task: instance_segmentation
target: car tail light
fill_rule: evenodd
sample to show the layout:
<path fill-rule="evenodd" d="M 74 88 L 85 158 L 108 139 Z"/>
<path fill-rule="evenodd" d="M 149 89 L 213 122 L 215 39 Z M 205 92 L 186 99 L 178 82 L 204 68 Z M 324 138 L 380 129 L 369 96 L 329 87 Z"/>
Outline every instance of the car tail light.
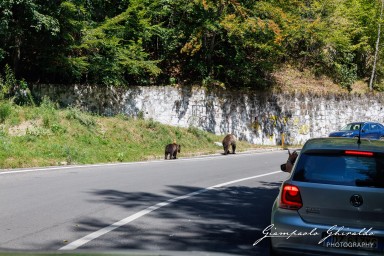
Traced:
<path fill-rule="evenodd" d="M 302 206 L 302 201 L 299 188 L 296 186 L 288 184 L 285 184 L 282 189 L 281 198 L 279 207 L 284 209 L 297 210 L 301 208 Z"/>
<path fill-rule="evenodd" d="M 363 156 L 373 156 L 373 153 L 372 152 L 360 151 L 346 150 L 345 153 L 347 155 Z"/>

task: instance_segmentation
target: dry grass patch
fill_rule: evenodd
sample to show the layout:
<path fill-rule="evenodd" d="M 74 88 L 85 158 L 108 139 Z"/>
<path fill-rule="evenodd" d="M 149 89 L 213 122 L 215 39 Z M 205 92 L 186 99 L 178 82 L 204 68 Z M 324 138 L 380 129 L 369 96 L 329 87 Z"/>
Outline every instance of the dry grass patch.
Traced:
<path fill-rule="evenodd" d="M 347 89 L 343 89 L 339 85 L 335 83 L 329 78 L 325 76 L 316 77 L 310 70 L 306 70 L 300 71 L 297 69 L 290 67 L 286 67 L 274 72 L 273 76 L 276 81 L 276 85 L 274 89 L 277 93 L 281 92 L 294 93 L 308 93 L 320 95 L 337 94 L 349 93 Z"/>
<path fill-rule="evenodd" d="M 9 127 L 8 132 L 9 135 L 12 136 L 22 136 L 26 135 L 28 130 L 32 130 L 41 126 L 42 126 L 42 119 L 38 119 L 36 120 L 28 120 L 24 121 L 18 125 Z"/>

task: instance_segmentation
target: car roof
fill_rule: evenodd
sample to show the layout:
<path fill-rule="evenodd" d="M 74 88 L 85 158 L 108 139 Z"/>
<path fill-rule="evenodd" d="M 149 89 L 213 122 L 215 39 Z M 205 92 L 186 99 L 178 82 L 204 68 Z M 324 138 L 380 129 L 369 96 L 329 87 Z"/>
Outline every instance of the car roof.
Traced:
<path fill-rule="evenodd" d="M 359 121 L 355 122 L 351 122 L 347 124 L 364 124 L 371 123 L 369 124 L 373 123 L 376 124 L 380 122 L 366 121 Z"/>
<path fill-rule="evenodd" d="M 325 137 L 323 138 L 314 138 L 310 139 L 306 142 L 301 150 L 301 153 L 304 153 L 309 150 L 357 150 L 375 152 L 384 152 L 384 141 L 376 140 L 361 139 L 359 144 L 358 139 L 354 138 L 330 137 Z"/>

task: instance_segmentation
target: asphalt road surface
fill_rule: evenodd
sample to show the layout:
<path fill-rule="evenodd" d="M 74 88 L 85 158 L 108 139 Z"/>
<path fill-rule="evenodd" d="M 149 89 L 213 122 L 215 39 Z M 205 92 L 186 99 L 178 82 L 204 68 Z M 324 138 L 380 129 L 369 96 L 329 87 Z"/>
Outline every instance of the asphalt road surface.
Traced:
<path fill-rule="evenodd" d="M 167 252 L 184 252 L 188 251 L 237 255 L 268 255 L 268 240 L 263 241 L 254 246 L 254 242 L 262 237 L 262 230 L 269 225 L 271 207 L 276 196 L 281 182 L 288 174 L 279 171 L 279 165 L 287 159 L 287 151 L 274 151 L 270 152 L 242 153 L 234 155 L 218 155 L 197 158 L 103 165 L 77 166 L 23 170 L 0 170 L 0 251 L 77 252 L 113 252 L 124 253 L 145 251 L 150 253 Z"/>

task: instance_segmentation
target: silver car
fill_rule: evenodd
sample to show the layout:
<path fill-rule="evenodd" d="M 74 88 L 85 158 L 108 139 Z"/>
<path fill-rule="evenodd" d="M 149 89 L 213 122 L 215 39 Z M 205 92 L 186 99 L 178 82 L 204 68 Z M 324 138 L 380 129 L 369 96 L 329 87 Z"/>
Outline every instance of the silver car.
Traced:
<path fill-rule="evenodd" d="M 375 141 L 345 138 L 318 138 L 308 140 L 303 147 L 293 167 L 290 177 L 282 183 L 279 194 L 274 203 L 271 215 L 271 225 L 263 231 L 264 236 L 271 238 L 271 255 L 344 255 L 384 255 L 384 141 Z"/>

